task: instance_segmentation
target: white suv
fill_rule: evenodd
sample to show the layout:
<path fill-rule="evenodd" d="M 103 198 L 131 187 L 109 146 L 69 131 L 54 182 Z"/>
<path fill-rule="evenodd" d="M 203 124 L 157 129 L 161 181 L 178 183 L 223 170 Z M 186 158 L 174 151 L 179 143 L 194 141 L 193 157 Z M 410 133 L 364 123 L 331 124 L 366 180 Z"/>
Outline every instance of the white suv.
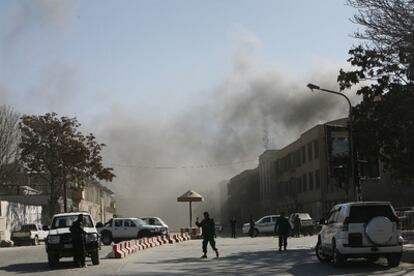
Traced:
<path fill-rule="evenodd" d="M 333 207 L 328 216 L 327 220 L 323 221 L 323 225 L 318 237 L 318 241 L 315 248 L 317 258 L 322 262 L 331 260 L 334 265 L 338 266 L 345 262 L 347 258 L 366 258 L 370 261 L 375 261 L 380 257 L 386 257 L 388 261 L 388 265 L 392 267 L 399 265 L 402 253 L 403 241 L 401 234 L 398 218 L 393 208 L 389 202 L 354 202 L 350 203 L 339 204 Z"/>

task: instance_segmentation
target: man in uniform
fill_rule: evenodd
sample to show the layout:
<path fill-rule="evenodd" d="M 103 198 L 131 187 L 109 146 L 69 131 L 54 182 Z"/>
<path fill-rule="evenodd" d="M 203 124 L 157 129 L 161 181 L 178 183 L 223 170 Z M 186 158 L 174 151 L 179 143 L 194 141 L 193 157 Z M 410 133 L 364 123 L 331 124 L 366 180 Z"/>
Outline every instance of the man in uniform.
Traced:
<path fill-rule="evenodd" d="M 215 251 L 217 259 L 219 257 L 219 253 L 215 245 L 215 223 L 213 219 L 209 217 L 209 213 L 208 212 L 204 212 L 204 219 L 200 222 L 199 223 L 197 218 L 196 224 L 197 226 L 202 228 L 202 235 L 203 239 L 202 246 L 203 253 L 204 253 L 201 258 L 207 258 L 207 246 L 209 242 L 212 248 Z"/>
<path fill-rule="evenodd" d="M 274 232 L 277 233 L 278 233 L 279 241 L 279 251 L 283 250 L 282 249 L 283 246 L 285 251 L 287 248 L 287 241 L 291 228 L 290 224 L 287 218 L 285 218 L 285 213 L 283 212 L 281 212 L 281 214 L 276 223 L 275 226 Z"/>
<path fill-rule="evenodd" d="M 85 260 L 86 251 L 85 242 L 85 235 L 86 233 L 83 228 L 84 227 L 83 216 L 82 214 L 79 214 L 77 220 L 73 222 L 72 226 L 70 227 L 70 231 L 72 234 L 72 241 L 73 247 L 74 261 L 76 266 L 82 267 L 86 267 Z"/>
<path fill-rule="evenodd" d="M 236 219 L 234 215 L 230 221 L 231 229 L 231 234 L 232 238 L 236 238 L 236 222 L 237 224 Z"/>

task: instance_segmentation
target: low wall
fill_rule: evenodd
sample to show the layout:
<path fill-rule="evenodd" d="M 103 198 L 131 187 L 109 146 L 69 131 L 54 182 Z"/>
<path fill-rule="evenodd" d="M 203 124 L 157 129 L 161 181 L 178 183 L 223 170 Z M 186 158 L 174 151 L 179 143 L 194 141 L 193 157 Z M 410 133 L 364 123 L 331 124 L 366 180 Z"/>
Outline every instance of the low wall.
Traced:
<path fill-rule="evenodd" d="M 35 205 L 26 205 L 18 202 L 0 201 L 0 240 L 10 240 L 11 232 L 15 230 L 19 229 L 22 224 L 35 223 L 41 223 L 42 211 L 42 207 Z"/>

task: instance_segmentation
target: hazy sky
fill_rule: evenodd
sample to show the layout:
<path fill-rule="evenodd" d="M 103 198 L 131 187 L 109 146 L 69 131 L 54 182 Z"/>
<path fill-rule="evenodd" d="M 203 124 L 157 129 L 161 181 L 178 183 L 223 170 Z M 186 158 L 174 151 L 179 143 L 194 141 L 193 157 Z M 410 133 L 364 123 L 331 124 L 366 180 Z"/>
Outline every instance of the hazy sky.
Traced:
<path fill-rule="evenodd" d="M 227 168 L 188 170 L 147 171 L 134 165 L 206 165 L 255 159 L 263 150 L 263 130 L 268 129 L 272 148 L 279 148 L 289 143 L 304 131 L 318 123 L 347 115 L 347 104 L 340 98 L 310 93 L 306 86 L 309 81 L 337 90 L 336 77 L 340 68 L 346 66 L 347 52 L 352 45 L 358 43 L 350 36 L 358 28 L 349 21 L 355 11 L 346 5 L 344 0 L 210 0 L 92 1 L 38 0 L 16 1 L 0 0 L 0 102 L 13 106 L 19 113 L 38 114 L 54 111 L 61 115 L 76 116 L 83 125 L 83 131 L 95 133 L 99 140 L 106 143 L 105 162 L 109 164 L 133 165 L 131 168 L 115 167 L 118 176 L 112 188 L 120 195 L 127 196 L 132 191 L 151 201 L 150 190 L 167 191 L 160 197 L 171 198 L 171 193 L 179 195 L 189 188 L 201 189 L 233 176 L 243 169 L 255 167 L 255 163 L 237 165 Z"/>
<path fill-rule="evenodd" d="M 349 37 L 356 28 L 349 20 L 353 12 L 342 0 L 285 1 L 281 0 L 229 1 L 158 0 L 144 1 L 64 1 L 43 0 L 13 1 L 1 0 L 0 5 L 0 83 L 2 88 L 14 95 L 35 94 L 39 90 L 48 90 L 45 96 L 55 94 L 55 90 L 61 89 L 80 100 L 63 111 L 86 119 L 88 115 L 110 108 L 115 104 L 156 116 L 175 113 L 209 96 L 205 91 L 213 87 L 231 71 L 232 60 L 243 42 L 255 47 L 254 59 L 261 64 L 259 69 L 275 65 L 296 75 L 302 75 L 318 68 L 320 60 L 341 64 L 346 60 L 347 51 L 354 41 Z M 15 97 L 9 102 L 23 112 L 43 112 L 65 98 L 51 99 L 36 99 L 36 106 L 30 106 L 20 97 Z"/>

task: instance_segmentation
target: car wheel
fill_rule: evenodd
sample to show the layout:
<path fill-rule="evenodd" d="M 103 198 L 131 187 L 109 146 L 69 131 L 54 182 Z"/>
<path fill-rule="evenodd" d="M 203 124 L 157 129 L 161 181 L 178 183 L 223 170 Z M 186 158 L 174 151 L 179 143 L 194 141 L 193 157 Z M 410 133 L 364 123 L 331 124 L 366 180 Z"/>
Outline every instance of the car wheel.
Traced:
<path fill-rule="evenodd" d="M 329 257 L 324 254 L 323 254 L 321 246 L 321 243 L 319 239 L 318 242 L 315 248 L 315 250 L 316 256 L 319 261 L 324 263 L 329 261 L 330 259 Z"/>
<path fill-rule="evenodd" d="M 388 266 L 391 267 L 395 267 L 399 266 L 401 260 L 401 256 L 397 255 L 391 255 L 387 257 Z"/>
<path fill-rule="evenodd" d="M 112 242 L 112 237 L 110 233 L 108 232 L 104 232 L 103 234 L 102 232 L 101 240 L 104 245 L 110 245 Z"/>
<path fill-rule="evenodd" d="M 32 245 L 36 246 L 37 245 L 39 244 L 38 236 L 35 236 L 33 240 L 32 241 Z"/>
<path fill-rule="evenodd" d="M 59 255 L 57 254 L 48 254 L 48 263 L 49 267 L 57 267 L 59 263 Z"/>
<path fill-rule="evenodd" d="M 95 265 L 99 265 L 100 261 L 99 256 L 99 252 L 96 248 L 96 250 L 91 252 L 91 256 L 92 264 Z"/>
<path fill-rule="evenodd" d="M 333 242 L 332 257 L 332 262 L 335 267 L 339 267 L 343 265 L 346 259 L 345 258 L 342 254 L 341 255 L 337 249 L 336 250 L 336 246 L 335 242 Z"/>
<path fill-rule="evenodd" d="M 259 230 L 257 229 L 255 229 L 253 235 L 255 237 L 259 236 Z"/>

